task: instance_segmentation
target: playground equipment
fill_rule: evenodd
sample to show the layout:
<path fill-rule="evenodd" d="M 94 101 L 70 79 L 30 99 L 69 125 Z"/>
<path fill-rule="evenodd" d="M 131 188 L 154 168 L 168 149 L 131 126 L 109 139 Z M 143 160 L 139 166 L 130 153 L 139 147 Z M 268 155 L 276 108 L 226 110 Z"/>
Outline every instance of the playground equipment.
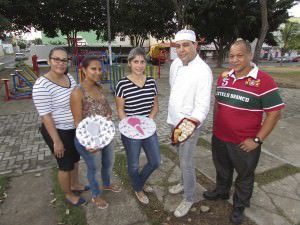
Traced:
<path fill-rule="evenodd" d="M 37 55 L 34 54 L 32 57 L 32 58 L 33 69 L 38 76 L 39 73 L 39 69 L 37 61 L 38 58 Z"/>
<path fill-rule="evenodd" d="M 168 52 L 166 48 L 166 47 L 163 46 L 159 44 L 157 44 L 152 46 L 151 45 L 150 50 L 148 54 L 149 54 L 151 63 L 154 64 L 165 63 L 167 60 L 168 56 Z"/>
<path fill-rule="evenodd" d="M 160 74 L 158 73 L 159 71 L 159 67 L 154 65 L 147 65 L 146 67 L 145 74 L 146 72 L 146 76 L 148 76 L 152 77 L 156 80 L 158 80 L 160 78 Z"/>
<path fill-rule="evenodd" d="M 111 79 L 110 88 L 112 92 L 114 92 L 116 88 L 117 83 L 121 78 L 125 77 L 125 66 L 123 65 L 113 65 L 111 69 Z M 145 73 L 147 77 L 153 77 L 155 80 L 159 79 L 158 72 L 158 66 L 151 65 L 147 65 L 146 68 Z"/>
<path fill-rule="evenodd" d="M 110 89 L 113 93 L 115 91 L 116 85 L 119 80 L 124 77 L 125 77 L 125 69 L 126 65 L 118 64 L 113 64 L 111 67 L 109 64 L 105 64 L 106 68 L 105 69 L 106 73 L 105 76 L 106 78 L 105 79 L 109 78 L 109 80 L 104 80 L 107 81 L 105 82 L 110 84 Z M 151 65 L 147 65 L 146 68 L 145 72 L 146 76 L 150 76 L 154 78 L 155 80 L 159 79 L 158 72 L 158 66 Z M 79 69 L 79 83 L 81 83 L 85 78 L 84 74 L 82 71 L 82 69 Z M 103 77 L 101 81 L 103 84 Z"/>
<path fill-rule="evenodd" d="M 123 77 L 125 77 L 125 67 L 128 65 L 122 64 L 117 64 L 119 55 L 113 54 L 113 61 L 117 62 L 112 65 L 109 64 L 109 57 L 107 51 L 86 51 L 88 50 L 79 51 L 78 49 L 74 51 L 72 58 L 73 65 L 75 65 L 75 75 L 77 82 L 77 83 L 81 83 L 85 78 L 81 65 L 81 62 L 83 59 L 87 54 L 96 56 L 99 58 L 99 62 L 101 63 L 102 72 L 101 83 L 109 83 L 110 85 L 110 90 L 114 93 L 117 82 Z M 151 76 L 152 77 L 156 80 L 160 78 L 160 70 L 159 66 L 149 65 L 147 65 L 145 72 L 147 76 Z"/>
<path fill-rule="evenodd" d="M 104 51 L 88 51 L 84 50 L 79 52 L 77 51 L 76 50 L 77 54 L 75 56 L 73 53 L 72 59 L 72 63 L 75 67 L 75 74 L 77 82 L 77 83 L 81 83 L 84 78 L 84 74 L 83 74 L 81 66 L 81 62 L 83 59 L 87 54 L 97 56 L 99 59 L 100 64 L 101 62 L 102 72 L 102 80 L 100 80 L 104 83 L 109 82 L 110 78 L 109 79 L 109 74 L 108 69 L 109 71 L 108 57 L 107 53 Z"/>
<path fill-rule="evenodd" d="M 5 92 L 5 101 L 14 100 L 18 99 L 31 98 L 32 90 L 33 86 L 35 82 L 38 77 L 28 66 L 23 66 L 18 69 L 15 70 L 15 73 L 11 74 L 10 73 L 11 79 L 6 79 L 2 79 L 2 83 L 4 84 Z M 12 81 L 12 88 L 10 91 L 10 80 Z"/>
<path fill-rule="evenodd" d="M 169 58 L 169 54 L 167 50 L 167 47 L 162 45 L 163 44 L 158 44 L 151 46 L 150 50 L 148 54 L 149 59 L 150 57 L 150 62 L 154 65 L 158 65 L 158 76 L 160 79 L 160 70 L 161 64 L 166 62 Z"/>
<path fill-rule="evenodd" d="M 110 73 L 110 90 L 113 92 L 115 92 L 116 87 L 117 83 L 121 78 L 125 77 L 125 67 L 122 65 L 115 64 L 115 65 L 113 64 L 109 71 Z"/>
<path fill-rule="evenodd" d="M 102 65 L 102 74 L 101 83 L 109 83 L 111 91 L 113 92 L 115 91 L 115 87 L 117 83 L 121 78 L 125 76 L 125 67 L 121 65 L 117 64 L 113 64 L 111 67 L 109 64 L 104 64 L 104 63 L 100 61 Z M 82 83 L 85 78 L 85 76 L 83 72 L 81 67 L 79 68 L 78 69 L 78 83 Z"/>

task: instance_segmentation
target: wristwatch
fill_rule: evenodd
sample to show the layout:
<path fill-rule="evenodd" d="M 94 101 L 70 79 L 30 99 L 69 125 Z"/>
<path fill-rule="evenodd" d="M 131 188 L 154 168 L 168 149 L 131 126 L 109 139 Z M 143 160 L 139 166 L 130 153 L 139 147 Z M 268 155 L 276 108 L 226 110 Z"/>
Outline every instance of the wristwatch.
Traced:
<path fill-rule="evenodd" d="M 259 137 L 255 137 L 253 140 L 254 142 L 260 145 L 263 144 L 263 143 Z"/>

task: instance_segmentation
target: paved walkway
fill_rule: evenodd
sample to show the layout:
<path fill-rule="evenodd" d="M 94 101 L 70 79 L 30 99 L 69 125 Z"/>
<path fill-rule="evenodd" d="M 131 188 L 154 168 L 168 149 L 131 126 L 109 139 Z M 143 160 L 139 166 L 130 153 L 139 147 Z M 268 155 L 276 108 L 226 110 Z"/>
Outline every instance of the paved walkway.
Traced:
<path fill-rule="evenodd" d="M 4 103 L 1 99 L 0 112 L 0 174 L 16 175 L 41 170 L 55 165 L 55 162 L 38 131 L 39 124 L 37 115 L 30 100 L 18 101 Z M 300 174 L 296 172 L 289 172 L 280 177 L 265 183 L 257 183 L 255 189 L 251 208 L 246 211 L 247 216 L 259 225 L 272 224 L 300 224 L 300 216 L 299 212 L 300 206 Z M 263 150 L 257 172 L 259 174 L 267 173 L 275 169 L 282 168 L 286 165 L 300 167 L 300 155 L 297 153 L 300 146 L 300 119 L 298 115 L 300 108 L 299 100 L 300 98 L 300 90 L 283 88 L 280 93 L 287 105 L 283 113 L 282 119 L 272 134 L 263 145 Z M 171 212 L 181 199 L 180 194 L 176 197 L 167 195 L 167 186 L 175 183 L 180 179 L 178 165 L 164 154 L 162 167 L 151 177 L 150 181 L 155 187 L 157 197 L 164 206 L 165 210 Z M 158 128 L 158 133 L 161 143 L 169 143 L 168 139 L 169 129 L 166 123 L 167 107 L 169 91 L 168 83 L 168 79 L 165 74 L 158 82 L 160 112 L 156 120 Z M 214 168 L 212 163 L 210 150 L 203 146 L 200 146 L 195 158 L 199 172 L 214 182 L 215 175 Z M 202 129 L 202 138 L 209 140 L 210 138 L 212 123 L 212 112 L 210 112 L 206 122 Z M 119 133 L 116 136 L 116 153 L 123 153 L 122 148 L 119 138 Z M 198 187 L 199 194 L 209 186 L 201 184 Z M 114 109 L 115 107 L 113 96 L 107 93 Z M 95 215 L 92 211 L 88 211 L 88 218 L 94 219 Z M 145 217 L 140 217 L 141 224 L 146 224 Z M 130 199 L 126 199 L 126 194 L 125 199 L 128 204 L 135 204 Z M 167 74 L 168 67 L 164 67 L 162 73 Z M 162 184 L 162 180 L 167 182 Z"/>

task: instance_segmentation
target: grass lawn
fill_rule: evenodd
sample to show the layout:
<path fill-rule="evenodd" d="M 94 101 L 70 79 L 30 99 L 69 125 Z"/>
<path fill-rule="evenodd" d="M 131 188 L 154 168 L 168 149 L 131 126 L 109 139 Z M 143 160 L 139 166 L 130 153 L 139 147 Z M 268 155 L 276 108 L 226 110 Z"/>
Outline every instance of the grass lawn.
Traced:
<path fill-rule="evenodd" d="M 53 190 L 56 200 L 55 204 L 58 215 L 58 220 L 60 224 L 71 225 L 87 225 L 86 220 L 85 213 L 83 208 L 79 207 L 72 206 L 65 201 L 65 196 L 63 192 L 60 188 L 57 177 L 58 169 L 54 167 L 53 172 L 52 180 L 53 182 Z"/>
<path fill-rule="evenodd" d="M 268 67 L 262 67 L 262 71 L 263 70 L 267 72 L 273 77 L 280 87 L 296 88 L 300 88 L 300 66 L 272 66 Z"/>
<path fill-rule="evenodd" d="M 300 88 L 300 66 L 281 66 L 277 65 L 279 66 L 263 66 L 259 68 L 272 76 L 275 80 L 277 83 L 279 87 L 294 88 Z M 226 71 L 226 68 L 212 68 L 212 69 L 215 79 L 221 72 Z"/>
<path fill-rule="evenodd" d="M 3 198 L 5 191 L 8 185 L 8 177 L 2 176 L 0 176 L 0 201 L 2 197 Z"/>
<path fill-rule="evenodd" d="M 5 192 L 8 185 L 9 179 L 9 178 L 4 176 L 0 176 L 0 204 L 5 198 Z"/>

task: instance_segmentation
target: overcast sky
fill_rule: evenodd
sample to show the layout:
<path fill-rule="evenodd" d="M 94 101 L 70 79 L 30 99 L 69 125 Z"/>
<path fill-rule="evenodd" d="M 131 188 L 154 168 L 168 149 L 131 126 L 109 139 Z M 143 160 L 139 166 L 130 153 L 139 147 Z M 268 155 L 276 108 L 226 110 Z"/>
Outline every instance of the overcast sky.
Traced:
<path fill-rule="evenodd" d="M 289 10 L 288 9 L 290 16 L 296 17 L 300 17 L 300 3 L 298 3 L 298 4 L 294 6 L 294 7 Z"/>

